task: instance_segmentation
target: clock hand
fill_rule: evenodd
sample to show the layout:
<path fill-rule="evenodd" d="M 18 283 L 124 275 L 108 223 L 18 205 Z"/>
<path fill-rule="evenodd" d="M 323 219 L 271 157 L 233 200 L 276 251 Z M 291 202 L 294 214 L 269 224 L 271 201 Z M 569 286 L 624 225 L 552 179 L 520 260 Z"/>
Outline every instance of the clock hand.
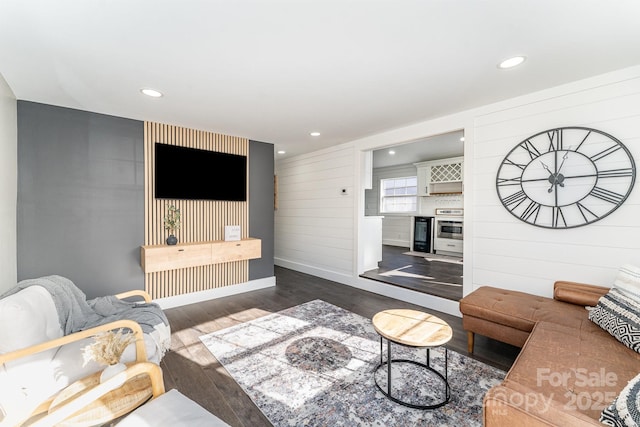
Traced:
<path fill-rule="evenodd" d="M 563 159 L 556 175 L 556 180 L 557 180 L 559 173 L 560 175 L 560 170 L 561 170 L 569 154 L 568 150 L 563 157 Z M 562 181 L 563 181 L 565 177 L 563 176 L 561 181 L 560 182 L 557 182 L 560 187 L 564 187 L 564 183 Z"/>
<path fill-rule="evenodd" d="M 563 157 L 563 159 L 561 163 L 557 173 L 559 174 L 568 156 L 569 152 L 567 151 Z"/>
<path fill-rule="evenodd" d="M 540 161 L 540 162 L 544 168 L 550 175 L 551 176 L 547 179 L 545 179 L 550 181 L 553 176 L 554 184 L 555 182 L 555 177 L 554 175 L 549 168 L 544 162 Z M 553 192 L 552 191 L 553 183 L 552 185 L 548 190 L 549 193 Z"/>
<path fill-rule="evenodd" d="M 549 189 L 548 188 L 548 193 L 551 193 L 553 190 L 553 186 L 555 185 L 556 181 L 556 176 L 549 168 L 544 162 L 540 161 L 540 162 L 545 169 L 550 174 L 549 178 L 545 179 L 552 183 Z"/>
<path fill-rule="evenodd" d="M 553 174 L 549 168 L 544 162 L 540 161 L 540 162 L 544 168 L 544 169 L 548 171 L 550 175 L 554 175 Z"/>
<path fill-rule="evenodd" d="M 548 193 L 551 193 L 553 191 L 553 187 L 556 186 L 565 187 L 563 182 L 565 177 L 560 174 L 560 172 L 570 152 L 566 151 L 562 158 L 562 161 L 560 165 L 557 169 L 555 173 L 551 173 L 543 162 L 543 166 L 552 174 L 549 180 L 551 183 L 551 185 L 548 190 Z M 555 163 L 557 166 L 557 156 L 558 152 L 556 150 L 555 155 L 556 153 L 555 159 Z M 551 182 L 551 177 L 553 180 Z"/>
<path fill-rule="evenodd" d="M 548 181 L 552 183 L 551 184 L 548 190 L 548 193 L 552 193 L 554 185 L 557 185 L 558 167 L 558 151 L 554 151 L 554 163 L 555 173 L 552 173 Z M 556 197 L 557 199 L 557 194 Z"/>

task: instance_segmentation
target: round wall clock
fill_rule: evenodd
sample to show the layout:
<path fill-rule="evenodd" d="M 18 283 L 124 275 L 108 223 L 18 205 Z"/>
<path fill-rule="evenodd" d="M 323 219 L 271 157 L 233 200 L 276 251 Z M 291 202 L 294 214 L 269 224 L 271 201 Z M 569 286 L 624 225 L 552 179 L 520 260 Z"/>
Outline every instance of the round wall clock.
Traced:
<path fill-rule="evenodd" d="M 628 149 L 616 138 L 599 130 L 582 127 L 563 127 L 540 132 L 517 144 L 505 157 L 498 170 L 496 180 L 497 193 L 504 207 L 517 218 L 532 225 L 547 228 L 573 228 L 589 224 L 604 218 L 624 203 L 634 186 L 636 170 L 634 161 Z"/>

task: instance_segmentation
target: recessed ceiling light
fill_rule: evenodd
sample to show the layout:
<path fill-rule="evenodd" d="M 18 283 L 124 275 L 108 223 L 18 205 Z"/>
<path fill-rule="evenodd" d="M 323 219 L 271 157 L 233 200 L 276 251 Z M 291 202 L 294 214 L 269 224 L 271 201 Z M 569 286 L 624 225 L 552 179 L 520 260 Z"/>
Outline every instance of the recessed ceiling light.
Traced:
<path fill-rule="evenodd" d="M 393 155 L 395 155 L 396 152 L 394 150 L 390 150 L 389 149 L 388 154 Z"/>
<path fill-rule="evenodd" d="M 498 66 L 498 68 L 502 69 L 506 69 L 514 67 L 521 64 L 525 61 L 526 57 L 524 56 L 515 56 L 502 61 Z"/>
<path fill-rule="evenodd" d="M 465 140 L 464 136 L 463 138 L 462 136 L 460 139 L 460 142 L 464 142 Z"/>
<path fill-rule="evenodd" d="M 315 132 L 310 132 L 310 135 L 313 136 L 320 136 L 320 132 L 314 131 Z"/>
<path fill-rule="evenodd" d="M 144 88 L 139 91 L 145 95 L 156 98 L 162 97 L 163 95 L 162 93 L 156 90 L 147 88 Z"/>
<path fill-rule="evenodd" d="M 284 154 L 287 152 L 283 150 L 280 150 L 276 152 L 279 154 Z"/>

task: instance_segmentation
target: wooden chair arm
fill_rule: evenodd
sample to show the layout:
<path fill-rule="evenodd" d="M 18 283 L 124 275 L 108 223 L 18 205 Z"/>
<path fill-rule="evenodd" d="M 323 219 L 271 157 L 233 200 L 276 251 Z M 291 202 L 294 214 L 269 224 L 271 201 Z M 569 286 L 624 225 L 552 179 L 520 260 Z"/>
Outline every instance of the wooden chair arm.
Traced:
<path fill-rule="evenodd" d="M 31 355 L 47 350 L 58 347 L 93 336 L 99 333 L 121 328 L 130 328 L 136 336 L 136 362 L 147 362 L 147 356 L 145 347 L 143 331 L 138 323 L 132 320 L 125 319 L 116 321 L 78 332 L 61 337 L 18 350 L 0 355 L 0 367 L 7 362 Z"/>
<path fill-rule="evenodd" d="M 152 301 L 151 297 L 146 291 L 142 290 L 133 290 L 129 291 L 114 295 L 119 299 L 123 299 L 138 296 L 143 298 L 146 303 L 148 303 Z"/>
<path fill-rule="evenodd" d="M 74 399 L 70 400 L 39 420 L 29 425 L 32 427 L 49 427 L 57 424 L 111 391 L 120 387 L 128 380 L 140 374 L 148 374 L 151 380 L 152 394 L 152 400 L 165 392 L 162 371 L 158 365 L 150 362 L 142 362 L 131 365 L 124 371 L 116 375 L 103 383 L 97 385 Z"/>

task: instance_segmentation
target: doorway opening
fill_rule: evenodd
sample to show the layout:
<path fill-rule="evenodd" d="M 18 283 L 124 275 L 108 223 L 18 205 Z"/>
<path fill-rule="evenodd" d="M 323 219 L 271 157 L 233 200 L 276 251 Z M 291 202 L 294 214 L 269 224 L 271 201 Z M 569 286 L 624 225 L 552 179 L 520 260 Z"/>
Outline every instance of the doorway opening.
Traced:
<path fill-rule="evenodd" d="M 370 188 L 365 189 L 364 215 L 366 222 L 380 228 L 373 235 L 379 234 L 379 240 L 368 239 L 364 250 L 368 253 L 376 253 L 375 262 L 369 262 L 361 276 L 367 278 L 456 301 L 463 297 L 463 262 L 462 258 L 463 236 L 440 236 L 438 232 L 438 212 L 460 212 L 458 220 L 462 221 L 463 198 L 462 183 L 464 145 L 463 130 L 444 134 L 425 138 L 372 151 Z"/>

